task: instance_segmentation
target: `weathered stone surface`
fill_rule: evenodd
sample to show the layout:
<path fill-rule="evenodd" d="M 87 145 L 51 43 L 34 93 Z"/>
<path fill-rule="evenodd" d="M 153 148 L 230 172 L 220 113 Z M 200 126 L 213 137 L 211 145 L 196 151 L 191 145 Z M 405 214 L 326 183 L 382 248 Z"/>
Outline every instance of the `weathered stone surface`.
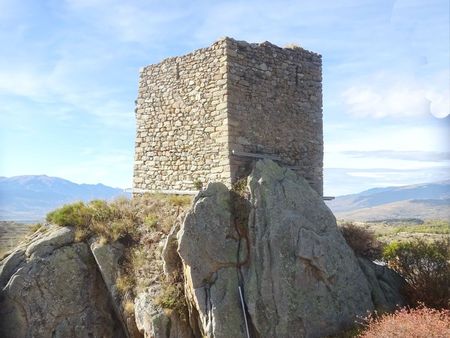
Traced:
<path fill-rule="evenodd" d="M 368 280 L 371 291 L 372 299 L 376 310 L 381 311 L 391 311 L 400 306 L 400 307 L 406 305 L 406 301 L 400 292 L 405 285 L 405 280 L 398 274 L 385 266 L 378 265 L 363 257 L 358 257 L 359 264 L 363 272 Z"/>
<path fill-rule="evenodd" d="M 238 272 L 236 267 L 238 255 L 238 236 L 231 222 L 232 221 L 230 194 L 226 186 L 220 183 L 213 183 L 208 185 L 207 189 L 199 193 L 194 202 L 194 207 L 188 214 L 178 235 L 179 241 L 178 252 L 183 262 L 186 288 L 186 297 L 190 305 L 196 309 L 203 335 L 209 337 L 241 337 L 245 332 L 243 317 L 238 298 Z"/>
<path fill-rule="evenodd" d="M 132 323 L 133 328 L 129 326 L 121 308 L 121 298 L 116 286 L 116 280 L 119 275 L 119 261 L 122 257 L 124 248 L 122 244 L 117 242 L 115 243 L 101 243 L 95 240 L 90 243 L 90 249 L 94 258 L 107 290 L 108 290 L 108 294 L 111 298 L 112 304 L 117 318 L 118 318 L 127 337 L 130 337 L 130 333 L 134 332 L 135 324 Z"/>
<path fill-rule="evenodd" d="M 157 290 L 153 290 L 150 288 L 143 292 L 139 293 L 136 297 L 134 302 L 136 325 L 140 332 L 143 333 L 145 338 L 163 337 L 165 336 L 158 335 L 158 328 L 161 326 L 153 322 L 157 320 L 156 318 L 160 316 L 165 316 L 163 312 L 154 305 L 154 300 L 157 295 Z M 165 334 L 166 330 L 161 330 Z"/>
<path fill-rule="evenodd" d="M 135 302 L 135 312 L 136 324 L 140 332 L 143 332 L 145 338 L 195 338 L 190 327 L 187 322 L 181 320 L 175 312 L 169 313 L 164 312 L 162 309 L 154 305 L 154 301 L 157 296 L 157 293 L 150 289 L 137 295 Z"/>
<path fill-rule="evenodd" d="M 16 253 L 15 258 L 9 256 L 6 266 L 10 267 L 1 271 L 0 280 L 8 280 L 1 290 L 0 309 L 0 337 L 20 337 L 124 337 L 123 332 L 115 317 L 110 298 L 88 247 L 85 243 L 73 243 L 68 239 L 73 238 L 73 230 L 69 228 L 57 228 L 39 237 L 33 242 L 22 253 Z"/>
<path fill-rule="evenodd" d="M 319 337 L 331 334 L 351 323 L 355 317 L 373 309 L 370 288 L 355 256 L 338 230 L 335 219 L 320 197 L 304 179 L 270 161 L 259 161 L 250 176 L 251 208 L 247 233 L 238 235 L 230 209 L 234 202 L 225 186 L 220 184 L 211 184 L 196 197 L 193 209 L 187 216 L 179 234 L 179 252 L 184 268 L 187 300 L 195 310 L 190 311 L 193 317 L 198 316 L 202 334 L 208 337 L 224 337 L 245 336 L 244 318 L 239 300 L 238 285 L 243 288 L 250 330 L 255 337 Z M 238 269 L 238 261 L 243 264 Z"/>
<path fill-rule="evenodd" d="M 181 260 L 179 256 L 177 251 L 178 243 L 177 238 L 177 234 L 179 230 L 179 222 L 173 226 L 168 235 L 164 243 L 164 246 L 162 252 L 163 266 L 163 270 L 166 275 L 170 275 L 180 269 L 181 265 Z"/>
<path fill-rule="evenodd" d="M 50 253 L 54 250 L 65 245 L 73 242 L 74 238 L 74 232 L 72 228 L 66 227 L 60 227 L 62 228 L 57 228 L 33 242 L 28 246 L 25 252 L 26 256 L 29 257 L 33 255 L 38 256 L 44 256 Z"/>
<path fill-rule="evenodd" d="M 0 289 L 4 289 L 3 288 L 9 280 L 13 273 L 17 270 L 20 265 L 24 263 L 26 259 L 25 254 L 25 249 L 17 249 L 4 259 L 0 266 Z"/>
<path fill-rule="evenodd" d="M 181 320 L 177 312 L 172 310 L 164 310 L 158 305 L 156 301 L 161 294 L 162 283 L 165 283 L 166 277 L 172 277 L 181 273 L 181 260 L 177 252 L 178 243 L 177 240 L 177 233 L 180 227 L 181 217 L 180 217 L 170 231 L 167 237 L 161 241 L 161 237 L 159 237 L 159 242 L 155 239 L 154 246 L 159 248 L 154 253 L 152 265 L 156 269 L 153 273 L 159 272 L 158 278 L 154 278 L 149 286 L 137 294 L 135 301 L 135 316 L 137 328 L 147 338 L 194 338 L 193 331 L 189 325 L 187 319 Z"/>
<path fill-rule="evenodd" d="M 230 156 L 231 150 L 262 154 L 271 154 L 280 157 L 285 164 L 295 167 L 298 172 L 310 181 L 315 191 L 322 193 L 323 136 L 322 127 L 322 96 L 321 55 L 299 48 L 281 48 L 270 43 L 252 44 L 225 37 L 211 45 L 183 56 L 165 59 L 161 63 L 145 67 L 140 71 L 139 88 L 136 109 L 137 128 L 136 132 L 134 178 L 133 187 L 136 192 L 148 190 L 195 190 L 194 181 L 199 180 L 206 184 L 210 182 L 221 182 L 229 186 L 232 180 L 248 174 L 248 168 L 253 161 L 252 157 Z"/>
<path fill-rule="evenodd" d="M 252 209 L 249 219 L 250 264 L 242 269 L 245 283 L 245 297 L 253 325 L 262 337 L 291 337 L 294 332 L 296 337 L 320 337 L 338 331 L 341 327 L 351 323 L 356 315 L 361 315 L 373 309 L 368 283 L 359 266 L 353 251 L 349 248 L 337 227 L 334 216 L 319 196 L 304 179 L 287 169 L 280 167 L 271 161 L 259 161 L 249 179 Z"/>

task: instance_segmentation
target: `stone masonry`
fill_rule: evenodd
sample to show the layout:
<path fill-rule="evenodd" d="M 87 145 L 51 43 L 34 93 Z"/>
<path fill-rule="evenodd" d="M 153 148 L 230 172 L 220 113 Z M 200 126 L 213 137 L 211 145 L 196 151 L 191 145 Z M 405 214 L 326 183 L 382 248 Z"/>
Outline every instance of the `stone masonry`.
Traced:
<path fill-rule="evenodd" d="M 301 174 L 318 193 L 322 195 L 323 177 L 322 85 L 321 56 L 298 47 L 280 48 L 268 42 L 253 44 L 224 37 L 207 48 L 200 49 L 184 56 L 165 59 L 160 63 L 141 69 L 136 112 L 137 125 L 133 193 L 162 191 L 167 192 L 193 192 L 196 180 L 205 183 L 219 181 L 229 186 L 237 179 L 248 174 L 254 161 L 260 158 L 271 158 Z"/>

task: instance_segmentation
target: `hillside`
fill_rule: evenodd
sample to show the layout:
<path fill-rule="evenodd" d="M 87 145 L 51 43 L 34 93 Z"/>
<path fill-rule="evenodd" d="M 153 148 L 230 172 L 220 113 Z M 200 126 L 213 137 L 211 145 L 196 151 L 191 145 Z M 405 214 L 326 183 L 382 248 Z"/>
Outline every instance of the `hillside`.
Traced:
<path fill-rule="evenodd" d="M 391 219 L 405 219 L 409 218 L 418 219 L 437 219 L 450 220 L 450 199 L 436 200 L 438 199 L 429 199 L 427 200 L 410 200 L 388 203 L 372 207 L 343 212 L 336 212 L 335 214 L 337 218 L 349 220 L 368 221 Z"/>
<path fill-rule="evenodd" d="M 128 194 L 121 189 L 114 188 L 100 184 L 79 184 L 60 178 L 43 175 L 26 175 L 28 176 L 0 177 L 0 220 L 9 220 L 25 222 L 36 221 L 44 218 L 46 213 L 63 204 L 79 200 L 86 201 L 93 199 L 111 199 L 115 197 Z"/>
<path fill-rule="evenodd" d="M 337 217 L 343 219 L 365 221 L 371 220 L 394 219 L 409 218 L 432 219 L 450 219 L 450 180 L 445 181 L 397 187 L 376 188 L 361 192 L 361 193 L 337 197 L 335 200 L 327 202 L 327 204 Z"/>

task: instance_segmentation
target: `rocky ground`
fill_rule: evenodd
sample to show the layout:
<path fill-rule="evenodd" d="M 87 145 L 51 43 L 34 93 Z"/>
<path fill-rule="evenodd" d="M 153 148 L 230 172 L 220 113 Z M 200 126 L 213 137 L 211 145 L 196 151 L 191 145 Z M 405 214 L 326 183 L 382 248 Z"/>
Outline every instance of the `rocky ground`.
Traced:
<path fill-rule="evenodd" d="M 146 222 L 147 230 L 139 232 L 138 240 L 108 242 L 97 236 L 79 238 L 72 227 L 52 227 L 45 232 L 38 232 L 0 263 L 0 337 L 153 337 L 157 338 L 184 337 L 242 337 L 248 334 L 252 337 L 318 337 L 334 334 L 351 325 L 356 317 L 374 309 L 391 310 L 403 301 L 399 293 L 403 281 L 397 274 L 353 253 L 339 231 L 334 217 L 321 198 L 302 178 L 270 161 L 259 161 L 248 179 L 248 185 L 229 191 L 223 184 L 213 183 L 198 194 L 185 217 L 180 207 L 171 209 L 172 229 Z"/>

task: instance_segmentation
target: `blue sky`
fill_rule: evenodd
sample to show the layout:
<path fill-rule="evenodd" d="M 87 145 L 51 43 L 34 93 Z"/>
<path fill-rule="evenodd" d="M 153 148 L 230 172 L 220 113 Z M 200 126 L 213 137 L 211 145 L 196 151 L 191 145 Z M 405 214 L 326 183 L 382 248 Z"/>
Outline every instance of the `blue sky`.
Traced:
<path fill-rule="evenodd" d="M 377 186 L 397 185 L 446 179 L 450 178 L 450 138 L 449 95 L 450 89 L 449 0 L 416 0 L 265 1 L 194 1 L 44 0 L 0 0 L 0 143 L 0 176 L 39 174 L 63 177 L 79 183 L 103 183 L 124 188 L 131 187 L 135 130 L 134 109 L 139 68 L 171 56 L 180 55 L 211 44 L 220 37 L 227 36 L 251 42 L 269 41 L 280 46 L 295 43 L 323 55 L 325 159 L 325 194 L 332 195 L 350 193 Z"/>

